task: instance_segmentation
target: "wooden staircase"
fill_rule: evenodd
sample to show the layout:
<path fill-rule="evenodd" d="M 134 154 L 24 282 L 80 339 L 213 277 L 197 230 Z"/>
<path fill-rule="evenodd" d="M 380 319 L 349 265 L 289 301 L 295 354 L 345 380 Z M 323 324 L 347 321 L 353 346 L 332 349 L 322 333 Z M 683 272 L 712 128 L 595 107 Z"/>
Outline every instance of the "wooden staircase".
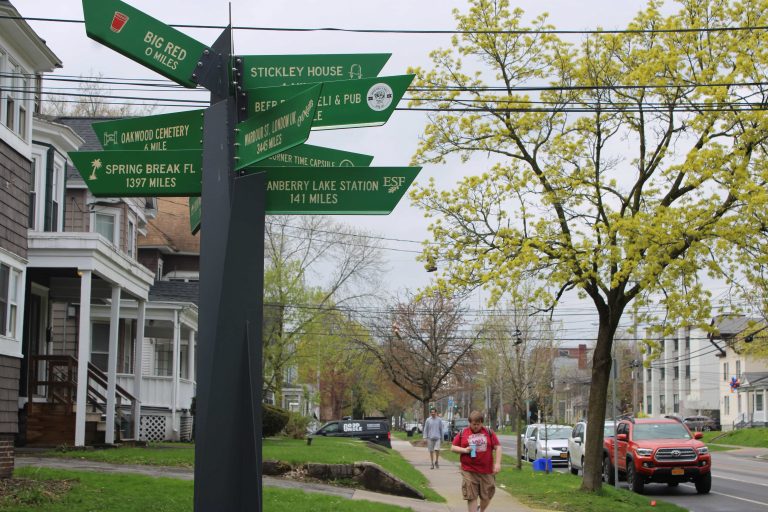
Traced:
<path fill-rule="evenodd" d="M 30 373 L 28 393 L 30 400 L 27 405 L 26 440 L 28 445 L 47 446 L 74 445 L 76 408 L 77 374 L 78 361 L 72 356 L 58 355 L 56 356 L 35 356 L 30 359 Z M 108 379 L 106 374 L 89 362 L 86 404 L 86 445 L 104 444 L 106 431 L 107 391 Z M 121 434 L 125 433 L 120 428 L 123 419 L 131 415 L 124 413 L 123 406 L 130 404 L 129 411 L 135 410 L 135 398 L 118 384 L 116 388 L 115 417 L 115 440 L 119 442 Z M 132 428 L 133 421 L 126 422 Z"/>

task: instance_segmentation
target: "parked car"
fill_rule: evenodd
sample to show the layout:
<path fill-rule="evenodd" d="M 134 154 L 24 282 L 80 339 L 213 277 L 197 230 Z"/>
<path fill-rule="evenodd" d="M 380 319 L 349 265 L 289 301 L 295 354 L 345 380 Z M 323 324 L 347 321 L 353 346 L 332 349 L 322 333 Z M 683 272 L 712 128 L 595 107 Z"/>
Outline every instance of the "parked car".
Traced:
<path fill-rule="evenodd" d="M 711 431 L 715 430 L 717 431 L 721 430 L 719 419 L 706 416 L 692 416 L 684 418 L 683 423 L 692 431 Z"/>
<path fill-rule="evenodd" d="M 419 422 L 406 422 L 404 426 L 404 430 L 412 436 L 418 433 L 423 433 L 423 423 Z"/>
<path fill-rule="evenodd" d="M 587 425 L 587 421 L 582 421 L 575 424 L 568 440 L 568 463 L 569 471 L 576 476 L 581 469 L 583 471 L 584 465 Z M 615 431 L 615 425 L 614 420 L 606 420 L 603 429 L 603 439 L 614 436 Z"/>
<path fill-rule="evenodd" d="M 391 449 L 391 434 L 389 424 L 386 420 L 336 420 L 328 422 L 310 436 L 345 437 L 352 437 L 375 443 Z"/>
<path fill-rule="evenodd" d="M 453 440 L 458 433 L 465 428 L 469 427 L 469 420 L 466 418 L 455 418 L 451 423 L 451 429 L 450 440 Z"/>
<path fill-rule="evenodd" d="M 603 467 L 604 480 L 612 486 L 615 482 L 614 466 L 618 466 L 619 473 L 624 476 L 633 492 L 642 493 L 647 483 L 665 483 L 673 487 L 682 482 L 693 482 L 698 494 L 709 494 L 711 487 L 711 459 L 708 448 L 699 440 L 703 435 L 699 432 L 692 433 L 679 419 L 668 417 L 661 419 L 626 419 L 619 423 L 615 437 L 604 440 Z M 614 443 L 618 443 L 618 459 L 614 461 Z"/>
<path fill-rule="evenodd" d="M 568 456 L 568 439 L 573 428 L 566 425 L 542 425 L 533 427 L 529 437 L 526 438 L 524 449 L 524 455 L 527 460 L 535 460 L 539 458 L 545 458 L 552 459 L 553 464 L 560 463 L 567 464 Z"/>
<path fill-rule="evenodd" d="M 520 434 L 521 440 L 521 450 L 520 457 L 525 459 L 523 460 L 528 460 L 527 455 L 525 452 L 526 441 L 531 435 L 533 431 L 536 427 L 543 426 L 543 424 L 531 424 L 527 425 L 524 431 Z"/>

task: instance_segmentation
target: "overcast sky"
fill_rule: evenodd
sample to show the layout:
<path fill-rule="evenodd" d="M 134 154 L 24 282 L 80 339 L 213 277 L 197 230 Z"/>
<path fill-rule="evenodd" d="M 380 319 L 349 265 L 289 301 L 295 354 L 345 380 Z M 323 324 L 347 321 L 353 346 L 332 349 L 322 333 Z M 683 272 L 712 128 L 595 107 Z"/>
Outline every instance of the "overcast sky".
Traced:
<path fill-rule="evenodd" d="M 232 25 L 237 26 L 304 28 L 331 27 L 357 29 L 451 30 L 455 28 L 452 9 L 467 10 L 467 2 L 454 0 L 391 0 L 387 2 L 371 2 L 324 0 L 232 0 Z M 428 54 L 433 49 L 450 46 L 450 35 L 397 34 L 364 34 L 329 32 L 238 31 L 234 35 L 235 53 L 243 55 L 271 54 L 350 53 L 391 53 L 392 57 L 379 75 L 403 75 L 409 66 L 429 66 Z M 82 24 L 29 21 L 31 25 L 63 62 L 63 68 L 56 75 L 88 75 L 156 79 L 162 77 L 88 38 Z M 374 155 L 373 166 L 395 166 L 408 165 L 427 120 L 421 113 L 396 111 L 388 123 L 380 127 L 313 132 L 308 143 Z M 552 23 L 559 29 L 622 28 L 646 2 L 636 0 L 519 0 L 512 5 L 524 9 L 528 20 L 543 12 L 548 12 Z M 166 2 L 145 0 L 132 0 L 131 5 L 168 24 L 227 25 L 230 3 L 222 0 L 191 0 Z M 426 220 L 405 196 L 391 216 L 348 216 L 340 220 L 374 231 L 378 235 L 394 239 L 421 241 L 427 237 Z M 430 276 L 412 253 L 387 250 L 390 269 L 386 280 L 394 290 L 405 287 L 414 289 L 427 283 Z M 23 16 L 83 20 L 82 3 L 78 0 L 11 0 Z M 463 165 L 455 161 L 448 164 L 424 167 L 417 181 L 435 177 L 447 187 L 462 175 L 475 174 L 484 170 L 486 164 L 480 159 Z M 180 29 L 208 46 L 214 41 L 221 30 L 201 29 Z M 418 244 L 386 240 L 385 245 L 393 249 L 418 250 Z M 163 97 L 176 94 L 186 98 L 208 98 L 204 93 L 162 92 Z M 583 36 L 573 36 L 572 40 L 577 41 Z"/>

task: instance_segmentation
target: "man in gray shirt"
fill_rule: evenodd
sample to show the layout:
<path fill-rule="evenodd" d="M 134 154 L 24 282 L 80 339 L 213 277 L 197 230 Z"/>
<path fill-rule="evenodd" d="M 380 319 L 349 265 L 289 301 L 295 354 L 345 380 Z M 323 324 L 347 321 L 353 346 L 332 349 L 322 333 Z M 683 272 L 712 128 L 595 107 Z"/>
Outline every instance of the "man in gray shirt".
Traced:
<path fill-rule="evenodd" d="M 430 407 L 430 417 L 425 421 L 423 429 L 423 438 L 427 440 L 427 446 L 430 456 L 431 464 L 431 469 L 439 468 L 439 460 L 440 444 L 443 438 L 443 424 L 441 419 L 437 415 L 436 407 Z"/>

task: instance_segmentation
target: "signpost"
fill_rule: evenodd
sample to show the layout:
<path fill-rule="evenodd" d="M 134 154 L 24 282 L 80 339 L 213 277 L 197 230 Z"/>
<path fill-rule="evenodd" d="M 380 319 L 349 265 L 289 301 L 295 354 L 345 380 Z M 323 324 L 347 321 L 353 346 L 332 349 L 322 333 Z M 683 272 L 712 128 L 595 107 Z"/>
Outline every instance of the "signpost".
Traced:
<path fill-rule="evenodd" d="M 92 123 L 92 127 L 98 138 L 104 150 L 133 150 L 156 151 L 179 149 L 201 149 L 202 145 L 204 109 L 174 113 L 99 122 Z"/>
<path fill-rule="evenodd" d="M 310 54 L 308 55 L 247 55 L 238 57 L 243 61 L 244 76 L 242 85 L 247 89 L 262 87 L 315 83 L 339 80 L 359 79 L 377 76 L 392 54 Z"/>
<path fill-rule="evenodd" d="M 237 161 L 236 169 L 238 170 L 304 142 L 308 138 L 317 105 L 317 98 L 320 91 L 320 85 L 313 85 L 300 91 L 290 99 L 237 125 L 236 135 Z"/>
<path fill-rule="evenodd" d="M 368 168 L 371 156 L 305 145 L 310 130 L 385 124 L 413 79 L 413 75 L 376 78 L 390 54 L 262 56 L 232 57 L 230 26 L 209 47 L 119 0 L 82 0 L 88 36 L 184 86 L 193 88 L 200 84 L 211 91 L 211 107 L 202 110 L 93 124 L 105 151 L 69 153 L 93 196 L 205 196 L 206 208 L 201 210 L 202 198 L 189 202 L 192 227 L 205 223 L 200 252 L 200 314 L 195 459 L 195 512 L 262 511 L 261 433 L 264 231 L 265 213 L 296 214 L 389 214 L 418 174 L 418 167 Z"/>
<path fill-rule="evenodd" d="M 415 76 L 413 74 L 387 77 L 377 77 L 358 80 L 342 80 L 323 83 L 318 102 L 316 113 L 312 125 L 312 129 L 325 129 L 378 126 L 386 123 Z M 307 85 L 293 85 L 282 87 L 267 87 L 248 90 L 248 114 L 264 112 L 277 107 L 286 98 L 306 89 Z"/>
<path fill-rule="evenodd" d="M 151 152 L 145 151 L 92 151 L 70 152 L 69 155 L 93 195 L 97 197 L 140 197 L 200 195 L 201 188 L 202 150 L 175 150 Z"/>
<path fill-rule="evenodd" d="M 195 71 L 202 56 L 209 48 L 196 40 L 119 0 L 83 0 L 86 34 L 93 39 L 137 62 L 186 87 L 193 88 L 197 86 Z"/>

